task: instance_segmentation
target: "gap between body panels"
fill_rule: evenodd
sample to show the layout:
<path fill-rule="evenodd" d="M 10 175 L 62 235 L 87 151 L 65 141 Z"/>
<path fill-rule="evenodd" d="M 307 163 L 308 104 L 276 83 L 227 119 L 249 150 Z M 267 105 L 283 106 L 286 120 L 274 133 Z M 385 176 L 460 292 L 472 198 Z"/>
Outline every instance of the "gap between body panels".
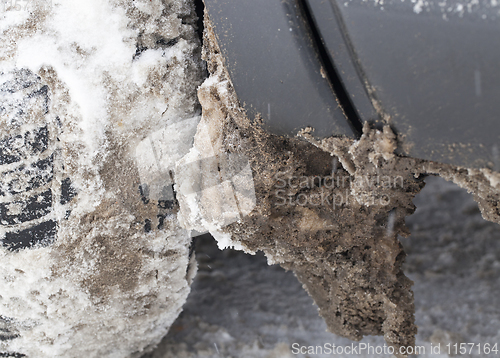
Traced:
<path fill-rule="evenodd" d="M 304 17 L 308 29 L 314 46 L 324 71 L 336 98 L 343 111 L 350 126 L 357 138 L 361 137 L 363 125 L 360 117 L 349 95 L 334 64 L 329 55 L 319 31 L 316 25 L 310 8 L 306 0 L 296 0 L 299 8 Z"/>
<path fill-rule="evenodd" d="M 196 23 L 198 36 L 200 40 L 201 45 L 203 45 L 204 20 L 204 11 L 205 9 L 204 0 L 194 0 L 195 12 L 198 18 Z"/>

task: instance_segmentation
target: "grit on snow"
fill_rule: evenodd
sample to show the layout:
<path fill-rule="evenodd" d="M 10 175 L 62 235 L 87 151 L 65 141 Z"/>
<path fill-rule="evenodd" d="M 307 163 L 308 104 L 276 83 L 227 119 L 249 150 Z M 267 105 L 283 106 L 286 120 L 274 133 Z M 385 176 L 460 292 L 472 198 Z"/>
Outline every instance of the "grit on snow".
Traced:
<path fill-rule="evenodd" d="M 203 77 L 194 5 L 190 0 L 161 1 L 157 0 L 90 0 L 54 1 L 7 2 L 0 14 L 0 123 L 3 155 L 1 172 L 26 173 L 27 168 L 38 168 L 35 177 L 43 178 L 44 185 L 25 183 L 2 192 L 0 203 L 8 209 L 7 216 L 10 221 L 1 221 L 0 238 L 4 244 L 0 248 L 0 327 L 5 334 L 0 341 L 0 355 L 43 357 L 125 357 L 142 355 L 145 350 L 159 342 L 179 313 L 186 299 L 196 267 L 189 254 L 190 236 L 188 230 L 181 228 L 175 214 L 177 209 L 171 202 L 147 199 L 140 194 L 140 177 L 135 161 L 135 150 L 142 140 L 169 125 L 201 114 L 195 91 Z M 32 236 L 34 248 L 21 250 L 9 249 L 8 238 L 17 237 L 40 225 L 50 226 L 51 239 Z M 19 138 L 31 138 L 34 133 L 46 133 L 47 148 L 35 145 L 29 152 L 16 144 Z M 46 195 L 36 205 L 44 207 L 29 217 L 18 209 L 41 193 Z M 16 242 L 22 247 L 30 243 Z"/>

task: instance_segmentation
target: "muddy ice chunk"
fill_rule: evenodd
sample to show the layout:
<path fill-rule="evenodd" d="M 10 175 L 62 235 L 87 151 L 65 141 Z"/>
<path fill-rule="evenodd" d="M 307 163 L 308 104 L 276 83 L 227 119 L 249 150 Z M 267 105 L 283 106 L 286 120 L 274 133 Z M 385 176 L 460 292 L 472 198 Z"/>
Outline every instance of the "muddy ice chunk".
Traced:
<path fill-rule="evenodd" d="M 198 234 L 206 231 L 206 227 L 210 226 L 213 230 L 219 229 L 239 220 L 252 211 L 255 206 L 255 193 L 252 174 L 248 158 L 236 155 L 216 155 L 210 143 L 209 129 L 200 122 L 200 116 L 169 124 L 164 128 L 151 134 L 137 145 L 135 152 L 135 158 L 141 181 L 141 194 L 145 200 L 165 201 L 180 204 L 179 220 L 186 229 L 192 230 Z M 196 134 L 197 149 L 191 149 Z M 202 151 L 197 150 L 202 147 Z"/>
<path fill-rule="evenodd" d="M 424 185 L 423 179 L 427 175 L 439 175 L 473 192 L 485 219 L 500 223 L 499 206 L 498 173 L 485 169 L 480 170 L 455 167 L 413 158 L 399 157 L 394 152 L 400 141 L 387 123 L 380 131 L 365 123 L 360 141 L 339 137 L 316 140 L 312 128 L 304 128 L 296 138 L 279 137 L 262 130 L 259 118 L 248 118 L 240 105 L 228 74 L 207 14 L 205 15 L 204 54 L 210 75 L 197 92 L 203 111 L 200 125 L 209 128 L 209 136 L 197 131 L 193 152 L 209 145 L 214 154 L 220 156 L 236 154 L 248 158 L 252 170 L 256 201 L 255 209 L 239 220 L 225 227 L 211 227 L 200 220 L 200 224 L 212 232 L 225 235 L 223 239 L 248 252 L 263 251 L 271 263 L 277 263 L 293 271 L 317 304 L 319 312 L 332 332 L 356 340 L 366 335 L 382 335 L 398 356 L 399 347 L 413 346 L 417 329 L 414 323 L 412 283 L 401 270 L 405 254 L 397 237 L 410 235 L 403 219 L 415 211 L 412 200 Z M 193 201 L 192 212 L 199 211 L 205 196 Z"/>
<path fill-rule="evenodd" d="M 195 146 L 186 156 L 176 163 L 175 171 L 176 175 L 176 189 L 180 207 L 179 218 L 184 227 L 201 232 L 209 231 L 220 237 L 219 244 L 221 248 L 231 246 L 231 242 L 223 242 L 220 232 L 221 229 L 235 222 L 240 221 L 254 209 L 256 202 L 254 183 L 251 167 L 247 157 L 236 153 L 217 153 L 212 146 L 210 131 L 205 122 L 200 122 L 195 138 Z"/>
<path fill-rule="evenodd" d="M 203 111 L 192 152 L 202 153 L 207 146 L 217 156 L 237 155 L 248 159 L 251 168 L 256 201 L 255 208 L 239 220 L 224 227 L 217 226 L 215 230 L 203 221 L 198 222 L 207 229 L 224 233 L 234 245 L 248 252 L 263 251 L 270 261 L 293 271 L 313 298 L 332 332 L 357 340 L 366 335 L 384 335 L 388 343 L 395 348 L 413 344 L 416 331 L 413 315 L 413 297 L 410 289 L 411 283 L 400 270 L 405 255 L 396 235 L 408 233 L 403 218 L 414 210 L 411 200 L 423 186 L 422 180 L 415 177 L 411 170 L 394 159 L 395 137 L 389 129 L 379 132 L 367 127 L 361 141 L 357 142 L 344 138 L 335 138 L 330 145 L 336 150 L 331 150 L 303 132 L 303 138 L 284 138 L 267 133 L 258 126 L 259 120 L 250 121 L 241 108 L 227 73 L 207 16 L 203 53 L 211 75 L 197 91 Z M 192 212 L 203 212 L 202 202 L 213 202 L 212 194 L 200 192 L 198 200 L 192 200 Z M 203 134 L 203 128 L 208 128 L 208 134 Z"/>

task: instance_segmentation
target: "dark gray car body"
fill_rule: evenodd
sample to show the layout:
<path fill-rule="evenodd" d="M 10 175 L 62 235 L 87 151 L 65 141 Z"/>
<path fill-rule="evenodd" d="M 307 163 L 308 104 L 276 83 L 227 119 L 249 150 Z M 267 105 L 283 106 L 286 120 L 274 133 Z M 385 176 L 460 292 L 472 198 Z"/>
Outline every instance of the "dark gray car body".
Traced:
<path fill-rule="evenodd" d="M 441 0 L 343 0 L 204 0 L 238 97 L 251 118 L 260 114 L 268 131 L 281 135 L 293 135 L 303 127 L 315 127 L 314 135 L 321 138 L 333 135 L 359 136 L 363 122 L 381 123 L 386 119 L 403 140 L 398 150 L 400 154 L 461 166 L 499 169 L 498 146 L 500 131 L 500 2 L 489 0 L 451 1 Z"/>

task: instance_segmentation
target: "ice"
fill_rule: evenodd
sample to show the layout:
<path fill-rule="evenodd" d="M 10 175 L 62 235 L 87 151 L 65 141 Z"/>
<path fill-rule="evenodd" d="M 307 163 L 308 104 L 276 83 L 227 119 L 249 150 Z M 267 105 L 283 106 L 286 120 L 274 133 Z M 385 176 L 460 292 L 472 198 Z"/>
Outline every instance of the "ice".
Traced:
<path fill-rule="evenodd" d="M 174 200 L 172 188 L 174 175 L 175 164 L 179 160 L 190 150 L 193 144 L 193 140 L 200 117 L 197 116 L 169 124 L 164 128 L 153 133 L 141 142 L 136 148 L 135 154 L 136 162 L 142 185 L 146 184 L 149 189 L 149 198 L 153 200 Z M 168 193 L 162 193 L 168 187 Z"/>
<path fill-rule="evenodd" d="M 202 232 L 210 232 L 215 236 L 221 239 L 220 244 L 221 248 L 228 247 L 242 247 L 230 239 L 231 235 L 221 233 L 221 229 L 235 222 L 239 221 L 253 210 L 256 204 L 256 197 L 253 176 L 248 157 L 236 154 L 215 152 L 212 141 L 211 129 L 203 119 L 199 124 L 194 139 L 194 147 L 180 160 L 176 164 L 175 170 L 176 190 L 180 206 L 179 216 L 181 223 L 185 228 Z"/>

